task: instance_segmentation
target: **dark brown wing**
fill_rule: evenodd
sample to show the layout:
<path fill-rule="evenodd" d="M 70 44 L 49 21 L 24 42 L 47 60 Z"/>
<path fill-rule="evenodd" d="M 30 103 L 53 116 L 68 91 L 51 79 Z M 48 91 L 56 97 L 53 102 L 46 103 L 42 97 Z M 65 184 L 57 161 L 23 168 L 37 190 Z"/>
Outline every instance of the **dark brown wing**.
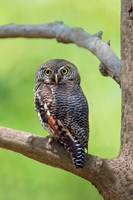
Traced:
<path fill-rule="evenodd" d="M 54 119 L 56 118 L 52 116 L 50 111 L 51 107 L 52 102 L 53 104 L 52 93 L 49 87 L 41 88 L 38 87 L 36 91 L 35 92 L 35 107 L 38 114 L 41 122 L 44 128 L 46 129 L 55 136 L 59 139 L 59 140 L 64 146 L 72 155 L 73 161 L 76 167 L 79 168 L 83 167 L 84 161 L 84 148 L 82 147 L 81 146 L 77 138 L 70 133 L 70 132 L 63 124 L 59 119 Z"/>

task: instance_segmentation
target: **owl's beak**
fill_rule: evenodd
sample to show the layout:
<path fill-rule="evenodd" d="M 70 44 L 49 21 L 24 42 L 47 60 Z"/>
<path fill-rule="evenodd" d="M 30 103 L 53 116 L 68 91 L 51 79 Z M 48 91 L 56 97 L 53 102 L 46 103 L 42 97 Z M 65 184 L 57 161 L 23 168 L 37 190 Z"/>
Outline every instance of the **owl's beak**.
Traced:
<path fill-rule="evenodd" d="M 55 77 L 55 83 L 58 84 L 58 75 L 56 73 L 54 79 Z"/>

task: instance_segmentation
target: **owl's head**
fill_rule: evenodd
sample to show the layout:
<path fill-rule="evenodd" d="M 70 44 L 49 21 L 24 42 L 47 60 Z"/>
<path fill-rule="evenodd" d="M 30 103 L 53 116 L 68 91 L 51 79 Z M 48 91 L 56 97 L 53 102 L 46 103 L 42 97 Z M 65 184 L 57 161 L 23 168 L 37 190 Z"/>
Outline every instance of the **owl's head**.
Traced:
<path fill-rule="evenodd" d="M 65 60 L 61 59 L 52 59 L 41 65 L 41 67 L 37 70 L 36 77 L 36 82 L 42 82 L 48 84 L 62 84 L 71 83 L 69 82 L 76 84 L 80 84 L 80 76 L 76 67 L 76 66 L 69 62 Z"/>

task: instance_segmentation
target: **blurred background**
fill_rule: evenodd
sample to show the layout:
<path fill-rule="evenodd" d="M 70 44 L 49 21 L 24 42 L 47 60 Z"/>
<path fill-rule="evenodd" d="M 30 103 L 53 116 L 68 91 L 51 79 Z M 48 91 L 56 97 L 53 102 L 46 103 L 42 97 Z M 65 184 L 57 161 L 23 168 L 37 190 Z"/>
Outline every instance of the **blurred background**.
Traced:
<path fill-rule="evenodd" d="M 42 39 L 27 39 L 17 38 L 15 39 L 0 39 L 0 125 L 31 132 L 36 134 L 45 135 L 49 135 L 42 128 L 37 115 L 34 110 L 33 94 L 34 80 L 35 72 L 40 64 L 51 58 L 60 58 L 67 59 L 76 65 L 81 75 L 82 85 L 83 90 L 88 99 L 90 110 L 90 128 L 89 153 L 95 155 L 105 158 L 111 158 L 117 156 L 119 152 L 120 140 L 120 111 L 121 107 L 120 102 L 120 87 L 110 78 L 106 78 L 101 75 L 98 68 L 99 62 L 96 57 L 86 50 L 79 48 L 73 44 L 66 45 L 61 43 L 58 44 L 55 39 L 50 40 Z M 11 23 L 26 24 L 30 23 L 35 24 L 46 23 L 59 20 L 70 26 L 82 27 L 92 35 L 101 30 L 104 33 L 103 40 L 111 40 L 111 46 L 118 56 L 120 56 L 120 4 L 119 0 L 102 0 L 99 2 L 96 0 L 35 0 L 16 0 L 12 1 L 8 0 L 1 0 L 0 7 L 0 25 Z M 40 163 L 13 152 L 1 149 L 0 154 L 0 200 L 45 200 L 43 199 L 65 200 L 71 199 L 76 200 L 84 199 L 97 200 L 102 200 L 95 187 L 86 181 L 74 175 L 64 171 L 44 165 Z"/>

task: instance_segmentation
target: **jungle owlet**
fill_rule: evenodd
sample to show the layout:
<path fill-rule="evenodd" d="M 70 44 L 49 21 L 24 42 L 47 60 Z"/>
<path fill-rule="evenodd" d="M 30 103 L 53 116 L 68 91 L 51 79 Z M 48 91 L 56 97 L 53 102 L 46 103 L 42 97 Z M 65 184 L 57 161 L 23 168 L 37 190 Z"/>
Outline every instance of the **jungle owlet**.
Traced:
<path fill-rule="evenodd" d="M 36 73 L 36 83 L 34 92 L 35 92 L 34 96 L 35 100 L 35 108 L 38 114 L 43 127 L 53 135 L 58 138 L 58 139 L 70 153 L 72 157 L 73 162 L 76 168 L 82 168 L 84 164 L 85 160 L 84 150 L 88 148 L 88 135 L 89 131 L 88 118 L 88 106 L 87 101 L 84 95 L 80 86 L 80 76 L 76 67 L 71 63 L 65 60 L 59 59 L 50 60 L 40 66 Z"/>

